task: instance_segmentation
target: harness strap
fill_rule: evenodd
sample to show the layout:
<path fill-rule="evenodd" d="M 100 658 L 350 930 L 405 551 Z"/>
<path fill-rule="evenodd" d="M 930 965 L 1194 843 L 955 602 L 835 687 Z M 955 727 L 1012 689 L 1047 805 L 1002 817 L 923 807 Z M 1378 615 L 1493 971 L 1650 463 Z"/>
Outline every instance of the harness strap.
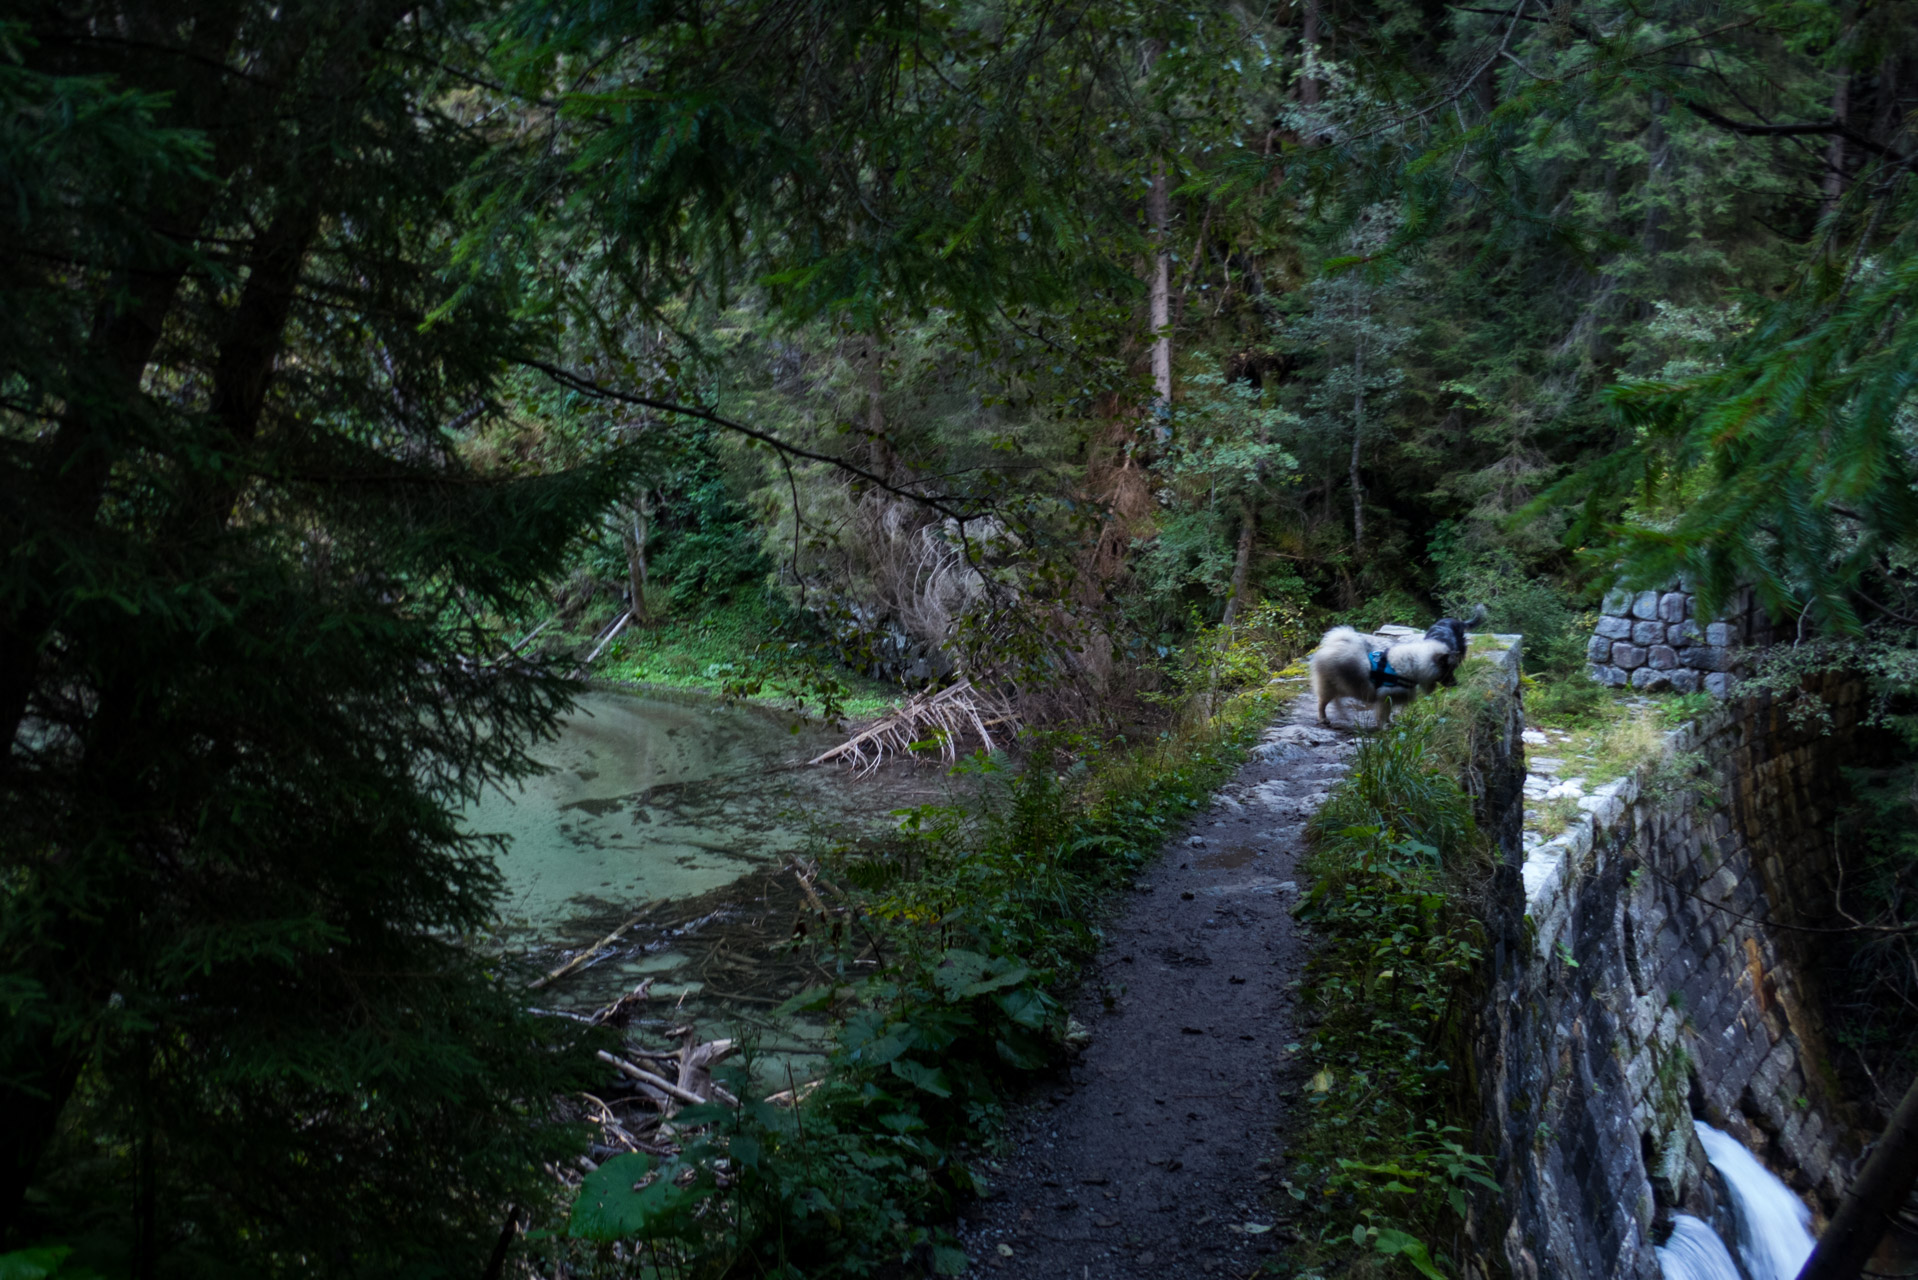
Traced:
<path fill-rule="evenodd" d="M 1412 688 L 1411 684 L 1390 666 L 1387 651 L 1370 651 L 1368 654 L 1370 679 L 1377 691 L 1383 693 Z"/>

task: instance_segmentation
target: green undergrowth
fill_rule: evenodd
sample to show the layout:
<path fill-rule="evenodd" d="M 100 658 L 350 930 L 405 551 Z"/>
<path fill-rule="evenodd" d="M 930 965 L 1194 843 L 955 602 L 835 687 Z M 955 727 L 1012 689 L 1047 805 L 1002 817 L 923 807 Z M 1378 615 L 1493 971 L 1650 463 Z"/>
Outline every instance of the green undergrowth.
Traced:
<path fill-rule="evenodd" d="M 1065 998 L 1098 947 L 1106 904 L 1160 848 L 1176 820 L 1205 801 L 1239 761 L 1290 686 L 1268 683 L 1273 661 L 1246 662 L 1243 643 L 1223 650 L 1207 635 L 1184 676 L 1189 689 L 1203 691 L 1211 714 L 1175 716 L 1175 728 L 1148 742 L 1125 742 L 1061 733 L 1025 737 L 1019 767 L 1002 755 L 976 755 L 961 767 L 972 775 L 967 801 L 901 810 L 898 838 L 882 847 L 828 853 L 818 882 L 828 908 L 811 922 L 824 980 L 788 1006 L 830 1016 L 835 1030 L 832 1057 L 816 1081 L 796 1080 L 797 1108 L 754 1100 L 746 1069 L 726 1078 L 745 1104 L 682 1111 L 680 1128 L 708 1127 L 676 1157 L 617 1156 L 588 1178 L 569 1221 L 548 1227 L 537 1243 L 545 1273 L 584 1276 L 912 1276 L 959 1273 L 966 1259 L 943 1227 L 962 1199 L 979 1191 L 1007 1098 L 1060 1057 L 1080 1033 L 1066 1016 Z"/>
<path fill-rule="evenodd" d="M 1490 849 L 1473 822 L 1470 800 L 1459 784 L 1485 735 L 1501 731 L 1510 704 L 1493 665 L 1477 658 L 1462 668 L 1459 687 L 1420 701 L 1362 744 L 1347 775 L 1314 818 L 1305 872 L 1310 886 L 1297 914 L 1313 928 L 1314 952 L 1304 985 L 1305 999 L 1320 1020 L 1298 1049 L 1311 1072 L 1284 1190 L 1298 1203 L 1297 1244 L 1291 1259 L 1301 1276 L 1457 1275 L 1447 1257 L 1475 1189 L 1497 1190 L 1484 1158 L 1468 1150 L 1472 1117 L 1464 1086 L 1462 1017 L 1483 951 L 1484 933 L 1473 906 L 1491 867 Z"/>
<path fill-rule="evenodd" d="M 693 614 L 669 615 L 647 626 L 629 625 L 594 662 L 593 675 L 608 680 L 700 690 L 781 704 L 827 704 L 831 715 L 859 718 L 885 713 L 900 700 L 903 691 L 896 685 L 868 678 L 812 652 L 815 647 L 789 637 L 792 625 L 764 592 L 742 592 Z"/>

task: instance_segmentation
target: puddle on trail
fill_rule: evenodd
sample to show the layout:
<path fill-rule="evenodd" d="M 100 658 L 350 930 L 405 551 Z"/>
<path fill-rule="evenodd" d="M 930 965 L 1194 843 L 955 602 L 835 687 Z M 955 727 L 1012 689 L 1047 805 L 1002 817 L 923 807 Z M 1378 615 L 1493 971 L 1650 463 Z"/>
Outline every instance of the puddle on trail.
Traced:
<path fill-rule="evenodd" d="M 1193 865 L 1199 868 L 1210 869 L 1232 869 L 1245 866 L 1258 856 L 1260 851 L 1252 846 L 1242 845 L 1203 855 L 1193 860 Z"/>
<path fill-rule="evenodd" d="M 650 975 L 654 993 L 632 1028 L 706 1022 L 754 1025 L 767 1048 L 803 1049 L 818 1030 L 768 1015 L 789 996 L 820 977 L 808 948 L 792 946 L 795 925 L 807 914 L 804 892 L 787 864 L 794 855 L 891 831 L 890 811 L 946 795 L 941 770 L 901 765 L 860 780 L 845 768 L 805 766 L 804 761 L 843 737 L 824 726 L 775 711 L 678 691 L 600 692 L 585 695 L 557 738 L 534 752 L 553 772 L 527 780 L 515 794 L 490 793 L 465 814 L 469 830 L 505 834 L 511 843 L 498 862 L 505 881 L 499 942 L 526 960 L 529 974 L 551 968 L 638 914 L 641 920 L 590 965 L 543 990 L 542 1003 L 555 1010 L 586 1011 L 608 1005 Z"/>

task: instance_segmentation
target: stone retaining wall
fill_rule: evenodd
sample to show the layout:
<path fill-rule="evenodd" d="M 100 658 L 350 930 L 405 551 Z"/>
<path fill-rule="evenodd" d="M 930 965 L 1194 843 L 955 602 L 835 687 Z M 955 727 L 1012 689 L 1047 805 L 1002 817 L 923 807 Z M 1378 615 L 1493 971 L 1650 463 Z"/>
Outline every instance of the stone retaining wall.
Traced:
<path fill-rule="evenodd" d="M 1488 659 L 1495 667 L 1494 688 L 1506 696 L 1499 701 L 1496 725 L 1488 724 L 1476 745 L 1474 763 L 1462 783 L 1474 805 L 1474 816 L 1480 830 L 1489 834 L 1505 858 L 1517 857 L 1522 845 L 1523 789 L 1526 779 L 1523 736 L 1524 724 L 1520 686 L 1523 638 L 1517 634 L 1472 634 L 1468 644 L 1468 657 Z"/>
<path fill-rule="evenodd" d="M 1658 1277 L 1652 1242 L 1675 1207 L 1712 1218 L 1714 1189 L 1690 1122 L 1698 1114 L 1742 1139 L 1818 1208 L 1828 1212 L 1844 1186 L 1857 1143 L 1842 1100 L 1826 1081 L 1818 1003 L 1802 982 L 1801 936 L 1766 928 L 1764 922 L 1803 923 L 1831 901 L 1826 829 L 1864 698 L 1859 686 L 1835 684 L 1825 691 L 1837 724 L 1831 736 L 1792 726 L 1766 698 L 1736 701 L 1668 736 L 1661 759 L 1578 800 L 1581 817 L 1562 833 L 1506 859 L 1494 883 L 1486 987 L 1469 1031 L 1481 1121 L 1479 1150 L 1494 1154 L 1505 1196 L 1478 1205 L 1470 1229 L 1478 1274 L 1533 1278 Z"/>
<path fill-rule="evenodd" d="M 1721 697 L 1728 696 L 1736 685 L 1738 649 L 1770 639 L 1770 622 L 1749 589 L 1741 590 L 1722 619 L 1699 621 L 1696 594 L 1675 583 L 1661 591 L 1615 591 L 1607 596 L 1587 654 L 1591 676 L 1606 685 L 1652 691 L 1694 692 L 1701 689 Z"/>

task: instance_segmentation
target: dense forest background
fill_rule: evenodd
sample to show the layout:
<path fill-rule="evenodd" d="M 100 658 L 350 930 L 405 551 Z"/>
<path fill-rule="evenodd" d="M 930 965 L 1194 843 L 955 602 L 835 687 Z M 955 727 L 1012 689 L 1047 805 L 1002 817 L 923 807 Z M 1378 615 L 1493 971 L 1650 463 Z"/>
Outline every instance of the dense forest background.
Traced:
<path fill-rule="evenodd" d="M 0 25 L 0 540 L 0 726 L 7 736 L 0 929 L 0 1240 L 91 1230 L 139 1273 L 480 1273 L 507 1205 L 532 1204 L 567 1139 L 536 1103 L 580 1068 L 457 941 L 485 924 L 496 873 L 449 814 L 486 783 L 529 769 L 524 747 L 563 707 L 583 653 L 630 612 L 599 669 L 823 701 L 965 677 L 1016 702 L 1029 721 L 1109 730 L 1148 724 L 1182 645 L 1259 607 L 1301 637 L 1330 622 L 1418 621 L 1485 602 L 1493 628 L 1524 632 L 1533 674 L 1579 690 L 1589 611 L 1607 588 L 1689 574 L 1714 601 L 1749 581 L 1802 642 L 1780 680 L 1818 663 L 1861 666 L 1897 701 L 1913 683 L 1914 420 L 1918 14 L 1905 0 L 1221 4 L 701 0 L 633 4 L 108 2 L 19 4 Z M 1904 918 L 1910 777 L 1876 774 L 1877 911 Z"/>

